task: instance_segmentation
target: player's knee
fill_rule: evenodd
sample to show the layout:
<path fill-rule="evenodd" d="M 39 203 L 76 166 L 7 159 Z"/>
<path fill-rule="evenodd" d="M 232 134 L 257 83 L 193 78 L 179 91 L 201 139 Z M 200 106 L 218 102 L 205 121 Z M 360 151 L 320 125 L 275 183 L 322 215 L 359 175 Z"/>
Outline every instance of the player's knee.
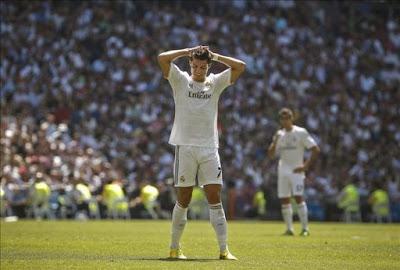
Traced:
<path fill-rule="evenodd" d="M 187 208 L 189 206 L 191 199 L 191 194 L 180 194 L 182 195 L 178 196 L 177 200 L 180 206 L 184 208 Z"/>
<path fill-rule="evenodd" d="M 192 195 L 192 192 L 193 188 L 191 187 L 187 187 L 189 188 L 178 188 L 177 191 L 177 201 L 181 207 L 186 208 L 187 208 L 190 203 Z"/>
<path fill-rule="evenodd" d="M 211 204 L 216 204 L 221 203 L 221 200 L 218 198 L 211 198 L 213 199 L 208 199 L 208 203 Z"/>
<path fill-rule="evenodd" d="M 295 200 L 297 204 L 299 204 L 303 203 L 304 200 L 302 196 L 295 196 Z"/>
<path fill-rule="evenodd" d="M 180 206 L 180 207 L 184 208 L 188 208 L 190 202 L 182 201 L 178 201 L 178 202 Z"/>
<path fill-rule="evenodd" d="M 204 190 L 206 194 L 207 200 L 209 204 L 216 204 L 221 202 L 221 186 L 219 185 L 206 185 L 204 188 Z"/>
<path fill-rule="evenodd" d="M 209 204 L 216 204 L 221 202 L 221 200 L 220 193 L 218 192 L 209 192 L 207 195 L 207 200 Z"/>
<path fill-rule="evenodd" d="M 187 208 L 189 206 L 191 198 L 190 197 L 188 198 L 179 198 L 177 199 L 179 206 L 181 206 L 183 208 Z"/>
<path fill-rule="evenodd" d="M 281 201 L 281 205 L 285 205 L 290 204 L 290 198 L 281 198 L 280 201 Z"/>

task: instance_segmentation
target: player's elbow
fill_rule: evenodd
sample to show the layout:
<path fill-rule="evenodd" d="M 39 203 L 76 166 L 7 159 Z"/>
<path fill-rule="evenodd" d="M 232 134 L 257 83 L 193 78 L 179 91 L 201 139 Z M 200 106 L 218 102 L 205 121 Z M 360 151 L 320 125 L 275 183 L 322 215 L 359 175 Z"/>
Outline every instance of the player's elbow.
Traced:
<path fill-rule="evenodd" d="M 313 151 L 315 155 L 319 155 L 321 151 L 319 147 L 318 146 L 314 146 L 312 150 Z"/>
<path fill-rule="evenodd" d="M 165 58 L 163 55 L 163 53 L 162 53 L 158 55 L 157 59 L 159 64 L 163 63 Z"/>
<path fill-rule="evenodd" d="M 163 75 L 164 78 L 167 79 L 169 71 L 169 65 L 168 60 L 162 52 L 161 54 L 159 54 L 157 58 L 158 62 L 159 65 L 162 71 Z"/>
<path fill-rule="evenodd" d="M 162 53 L 160 53 L 157 58 L 159 63 L 162 64 L 169 64 L 167 63 L 171 61 L 171 60 L 169 56 L 164 52 Z"/>
<path fill-rule="evenodd" d="M 231 83 L 233 84 L 239 77 L 243 72 L 245 70 L 246 64 L 244 62 L 240 61 L 238 64 L 233 67 L 232 66 L 232 70 Z"/>
<path fill-rule="evenodd" d="M 246 67 L 246 63 L 242 61 L 240 61 L 237 67 L 237 69 L 239 73 L 243 73 Z"/>

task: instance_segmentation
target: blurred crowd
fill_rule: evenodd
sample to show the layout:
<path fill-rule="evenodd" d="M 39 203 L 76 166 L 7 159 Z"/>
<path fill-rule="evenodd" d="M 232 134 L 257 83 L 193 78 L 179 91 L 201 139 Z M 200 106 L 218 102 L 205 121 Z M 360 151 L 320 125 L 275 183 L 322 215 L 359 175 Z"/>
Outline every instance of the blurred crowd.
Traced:
<path fill-rule="evenodd" d="M 174 149 L 167 143 L 173 120 L 174 105 L 170 85 L 163 78 L 157 63 L 157 55 L 162 51 L 208 44 L 214 52 L 242 59 L 248 65 L 245 74 L 221 96 L 219 111 L 220 151 L 224 175 L 224 197 L 229 219 L 261 215 L 270 219 L 279 215 L 279 204 L 276 194 L 276 161 L 267 160 L 266 149 L 278 126 L 277 111 L 285 105 L 296 112 L 297 124 L 306 127 L 319 144 L 322 152 L 319 159 L 307 176 L 306 196 L 310 204 L 310 215 L 322 220 L 337 220 L 339 195 L 347 183 L 354 182 L 360 195 L 361 210 L 366 216 L 372 211 L 368 199 L 378 181 L 389 198 L 395 219 L 400 220 L 400 56 L 400 6 L 394 2 L 318 2 L 221 0 L 197 2 L 183 1 L 8 1 L 1 2 L 1 63 L 0 67 L 1 99 L 1 181 L 2 215 L 15 215 L 23 217 L 139 217 L 168 218 L 174 203 L 174 193 L 171 184 Z M 222 64 L 214 63 L 211 72 L 219 72 L 225 68 Z M 182 69 L 188 68 L 187 60 L 181 59 L 177 62 Z M 205 199 L 199 194 L 196 198 L 200 202 Z"/>

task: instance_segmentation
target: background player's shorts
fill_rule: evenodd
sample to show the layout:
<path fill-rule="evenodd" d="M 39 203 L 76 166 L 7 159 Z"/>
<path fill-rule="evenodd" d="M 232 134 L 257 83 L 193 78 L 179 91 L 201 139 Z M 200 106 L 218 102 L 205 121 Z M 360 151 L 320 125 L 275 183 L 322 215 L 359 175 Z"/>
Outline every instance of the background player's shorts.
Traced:
<path fill-rule="evenodd" d="M 192 146 L 181 145 L 175 147 L 174 176 L 174 185 L 178 187 L 203 186 L 209 184 L 222 184 L 222 172 L 219 154 L 217 148 L 213 148 Z"/>
<path fill-rule="evenodd" d="M 303 196 L 304 190 L 304 181 L 305 177 L 304 173 L 294 173 L 290 171 L 278 171 L 278 197 L 281 198 L 285 198 L 293 196 Z"/>

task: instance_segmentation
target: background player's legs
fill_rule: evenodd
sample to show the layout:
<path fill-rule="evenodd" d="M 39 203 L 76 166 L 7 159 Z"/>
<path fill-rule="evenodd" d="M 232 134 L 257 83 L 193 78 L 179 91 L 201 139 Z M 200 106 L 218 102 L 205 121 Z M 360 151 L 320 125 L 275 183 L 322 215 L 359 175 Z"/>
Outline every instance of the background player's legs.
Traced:
<path fill-rule="evenodd" d="M 281 206 L 282 216 L 286 224 L 287 230 L 285 234 L 292 234 L 293 230 L 293 212 L 292 207 L 290 201 L 291 193 L 292 195 L 291 185 L 288 177 L 284 175 L 282 175 L 282 172 L 278 172 L 278 198 L 279 196 L 281 202 Z"/>
<path fill-rule="evenodd" d="M 300 221 L 302 225 L 302 235 L 304 231 L 308 231 L 308 211 L 307 206 L 303 198 L 304 190 L 304 175 L 300 174 L 294 174 L 291 176 L 292 184 L 292 188 L 293 188 L 292 192 L 296 201 L 298 208 L 298 214 Z"/>
<path fill-rule="evenodd" d="M 295 199 L 298 206 L 298 213 L 300 221 L 302 225 L 302 229 L 308 231 L 308 211 L 306 203 L 303 198 L 302 196 L 295 196 Z"/>
<path fill-rule="evenodd" d="M 217 184 L 210 184 L 204 186 L 204 190 L 209 204 L 210 221 L 216 233 L 221 253 L 227 249 L 227 224 L 223 207 L 222 206 L 220 192 L 221 194 L 221 185 Z"/>
<path fill-rule="evenodd" d="M 293 212 L 292 207 L 290 201 L 290 197 L 283 197 L 285 198 L 280 198 L 281 204 L 281 209 L 283 218 L 286 224 L 287 230 L 293 232 Z"/>

